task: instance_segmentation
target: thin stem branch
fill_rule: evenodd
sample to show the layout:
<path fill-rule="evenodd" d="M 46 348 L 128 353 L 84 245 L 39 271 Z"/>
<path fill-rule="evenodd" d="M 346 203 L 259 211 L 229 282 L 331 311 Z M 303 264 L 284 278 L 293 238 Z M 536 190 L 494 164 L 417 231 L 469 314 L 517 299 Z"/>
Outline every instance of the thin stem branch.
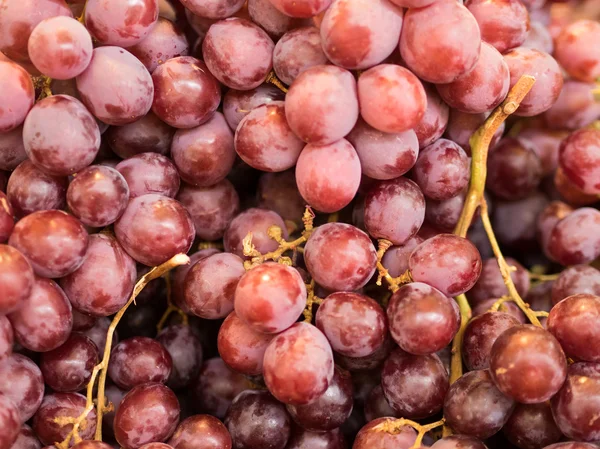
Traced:
<path fill-rule="evenodd" d="M 284 84 L 279 80 L 274 72 L 275 71 L 271 71 L 267 77 L 265 81 L 267 83 L 273 84 L 283 92 L 286 93 L 288 92 L 288 88 L 286 88 Z"/>
<path fill-rule="evenodd" d="M 307 295 L 307 299 L 304 311 L 303 310 L 304 321 L 308 323 L 312 323 L 313 315 L 313 304 L 321 304 L 323 301 L 323 299 L 315 296 L 314 291 L 315 284 L 314 280 L 311 280 L 310 284 L 306 284 Z"/>
<path fill-rule="evenodd" d="M 391 241 L 384 239 L 378 239 L 377 264 L 378 277 L 375 285 L 382 286 L 382 279 L 385 279 L 388 284 L 388 288 L 393 294 L 399 289 L 401 285 L 412 282 L 412 276 L 409 270 L 397 277 L 392 277 L 382 263 L 382 259 L 386 252 L 392 245 Z"/>
<path fill-rule="evenodd" d="M 456 297 L 460 312 L 461 320 L 459 329 L 452 342 L 451 357 L 450 382 L 452 384 L 461 377 L 463 373 L 462 356 L 462 350 L 461 352 L 463 338 L 466 327 L 471 317 L 471 309 L 465 295 L 463 294 Z"/>
<path fill-rule="evenodd" d="M 417 438 L 410 449 L 420 448 L 422 443 L 423 438 L 427 432 L 442 426 L 444 425 L 445 421 L 444 419 L 426 425 L 422 425 L 414 421 L 402 418 L 397 419 L 388 419 L 372 429 L 374 431 L 385 432 L 393 434 L 397 434 L 401 432 L 403 427 L 411 427 L 418 432 Z"/>
<path fill-rule="evenodd" d="M 535 281 L 545 282 L 546 281 L 553 281 L 557 279 L 559 277 L 560 273 L 550 274 L 540 274 L 532 272 L 528 272 L 530 280 Z"/>
<path fill-rule="evenodd" d="M 166 283 L 167 295 L 167 308 L 163 314 L 157 325 L 157 332 L 161 331 L 166 323 L 169 317 L 172 313 L 176 313 L 180 315 L 182 322 L 185 326 L 189 325 L 189 320 L 187 314 L 180 308 L 175 305 L 172 301 L 172 284 L 170 272 L 168 272 L 163 275 Z"/>

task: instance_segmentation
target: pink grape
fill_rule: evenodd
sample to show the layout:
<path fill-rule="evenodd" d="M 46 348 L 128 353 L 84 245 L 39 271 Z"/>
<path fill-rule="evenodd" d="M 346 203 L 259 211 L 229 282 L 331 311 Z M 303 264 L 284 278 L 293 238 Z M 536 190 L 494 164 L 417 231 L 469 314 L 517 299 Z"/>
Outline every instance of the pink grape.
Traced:
<path fill-rule="evenodd" d="M 309 144 L 302 150 L 296 166 L 296 178 L 299 191 L 306 202 L 319 211 L 329 213 L 338 211 L 348 205 L 354 197 L 360 184 L 361 172 L 360 160 L 353 146 L 345 138 L 331 144 L 321 145 Z"/>
<path fill-rule="evenodd" d="M 552 175 L 556 170 L 558 166 L 558 160 L 559 148 L 562 140 L 568 133 L 564 131 L 558 131 L 543 129 L 535 129 L 531 128 L 523 131 L 518 134 L 516 138 L 526 148 L 533 150 L 539 158 L 541 163 L 543 176 Z M 567 84 L 563 87 L 568 91 Z"/>
<path fill-rule="evenodd" d="M 173 58 L 180 56 L 187 56 L 189 49 L 189 43 L 183 31 L 176 26 L 173 22 L 162 17 L 159 17 L 155 25 L 151 28 L 149 33 L 143 40 L 131 47 L 129 47 L 129 51 L 141 61 L 151 74 L 158 66 Z"/>
<path fill-rule="evenodd" d="M 124 47 L 128 47 L 138 43 L 148 35 L 158 19 L 158 0 L 138 0 L 134 1 L 106 0 L 91 0 L 85 4 L 85 25 L 95 39 L 104 45 L 114 45 Z"/>
<path fill-rule="evenodd" d="M 399 432 L 395 433 L 382 432 L 378 429 L 374 429 L 379 425 L 385 424 L 387 420 L 392 423 L 394 419 L 387 417 L 383 417 L 374 420 L 368 423 L 361 428 L 357 435 L 353 445 L 353 449 L 410 449 L 413 445 L 417 437 L 417 433 L 412 427 L 406 426 L 401 427 Z"/>
<path fill-rule="evenodd" d="M 233 166 L 235 160 L 234 137 L 222 114 L 217 112 L 205 123 L 192 129 L 179 129 L 175 134 L 171 148 L 171 157 L 181 176 L 182 180 L 190 184 L 201 187 L 211 186 L 224 179 L 228 174 Z"/>
<path fill-rule="evenodd" d="M 42 21 L 34 28 L 28 42 L 28 51 L 31 61 L 39 71 L 50 78 L 64 80 L 74 78 L 86 69 L 90 62 L 93 49 L 91 36 L 83 25 L 73 18 L 64 16 L 56 16 Z"/>
<path fill-rule="evenodd" d="M 544 114 L 545 121 L 550 128 L 576 130 L 587 126 L 600 117 L 600 104 L 595 100 L 593 95 L 594 83 L 586 83 L 573 80 L 566 80 L 555 104 L 548 110 Z"/>
<path fill-rule="evenodd" d="M 589 82 L 595 82 L 600 75 L 600 53 L 597 47 L 590 44 L 597 41 L 600 36 L 600 25 L 597 21 L 581 19 L 574 22 L 563 28 L 561 33 L 555 39 L 555 57 L 560 64 L 568 73 L 572 77 L 580 81 Z"/>
<path fill-rule="evenodd" d="M 303 24 L 302 20 L 291 17 L 284 14 L 280 11 L 268 0 L 249 0 L 247 3 L 248 14 L 254 23 L 258 25 L 271 35 L 279 37 L 291 29 Z M 320 47 L 320 38 L 319 41 L 319 49 L 322 55 L 323 53 Z"/>
<path fill-rule="evenodd" d="M 304 142 L 294 135 L 288 124 L 285 113 L 285 104 L 282 100 L 257 107 L 241 120 L 235 133 L 235 150 L 242 160 L 255 169 L 268 172 L 278 172 L 286 170 L 294 166 L 304 146 Z"/>
<path fill-rule="evenodd" d="M 295 323 L 305 307 L 307 294 L 303 279 L 295 268 L 290 267 L 273 262 L 267 262 L 247 271 L 239 280 L 235 289 L 235 296 L 234 305 L 237 316 L 244 322 L 256 331 L 271 334 L 282 332 Z"/>
<path fill-rule="evenodd" d="M 79 100 L 65 95 L 54 95 L 40 101 L 32 108 L 25 121 L 23 131 L 24 146 L 29 158 L 37 167 L 51 175 L 60 176 L 70 175 L 79 171 L 91 164 L 97 155 L 100 145 L 100 132 L 97 124 L 93 117 Z"/>
<path fill-rule="evenodd" d="M 445 133 L 445 137 L 462 147 L 470 157 L 471 151 L 469 140 L 472 135 L 476 132 L 479 127 L 483 125 L 488 115 L 487 113 L 475 114 L 469 114 L 461 112 L 455 109 L 450 109 L 449 118 Z M 504 132 L 506 124 L 502 123 L 494 134 L 489 147 L 493 149 Z"/>
<path fill-rule="evenodd" d="M 16 311 L 8 315 L 12 325 L 17 341 L 26 348 L 38 352 L 45 352 L 56 348 L 63 344 L 68 338 L 72 328 L 72 308 L 63 290 L 52 280 L 36 277 L 34 281 L 31 293 L 25 304 Z"/>
<path fill-rule="evenodd" d="M 313 66 L 328 64 L 328 60 L 321 46 L 321 39 L 318 28 L 312 27 L 303 27 L 291 30 L 284 34 L 275 46 L 273 56 L 273 67 L 276 74 L 279 79 L 286 84 L 291 85 L 298 75 Z M 258 0 L 269 4 L 269 0 Z"/>
<path fill-rule="evenodd" d="M 129 187 L 130 197 L 135 198 L 146 194 L 153 193 L 159 194 L 173 198 L 176 196 L 180 186 L 180 178 L 176 168 L 168 157 L 155 153 L 141 153 L 122 161 L 116 166 L 116 170 L 121 174 Z"/>
<path fill-rule="evenodd" d="M 420 8 L 428 6 L 436 1 L 437 0 L 389 0 L 393 3 L 401 7 L 408 8 Z"/>
<path fill-rule="evenodd" d="M 376 251 L 368 235 L 354 226 L 342 223 L 327 223 L 316 228 L 308 240 L 305 246 L 304 256 L 307 269 L 318 284 L 331 291 L 352 291 L 363 287 L 369 280 L 375 271 L 377 259 Z"/>
<path fill-rule="evenodd" d="M 554 42 L 549 30 L 542 22 L 535 20 L 530 16 L 531 20 L 530 25 L 530 29 L 526 39 L 520 46 L 539 50 L 551 54 L 554 52 Z"/>
<path fill-rule="evenodd" d="M 406 241 L 403 245 L 390 247 L 383 256 L 382 263 L 392 277 L 397 277 L 404 273 L 408 268 L 408 261 L 411 253 L 423 240 L 420 236 L 416 235 Z"/>
<path fill-rule="evenodd" d="M 94 227 L 102 227 L 112 224 L 121 216 L 128 204 L 130 191 L 126 179 L 115 169 L 99 165 L 94 165 L 86 168 L 78 173 L 67 189 L 67 203 L 72 214 L 78 218 L 83 224 Z"/>
<path fill-rule="evenodd" d="M 122 215 L 116 222 L 114 228 L 117 239 L 127 253 L 137 261 L 149 266 L 155 266 L 165 262 L 178 253 L 187 253 L 191 246 L 195 235 L 193 224 L 189 214 L 181 204 L 171 198 L 156 194 L 148 194 L 132 199 Z"/>
<path fill-rule="evenodd" d="M 286 95 L 285 103 L 286 117 L 291 128 L 298 137 L 308 143 L 316 145 L 325 145 L 334 143 L 348 134 L 354 126 L 358 118 L 359 110 L 356 81 L 351 73 L 339 67 L 328 65 L 321 65 L 311 67 L 300 74 L 296 79 Z"/>
<path fill-rule="evenodd" d="M 246 91 L 242 91 L 231 89 L 225 94 L 223 101 L 223 113 L 230 128 L 235 131 L 241 120 L 253 109 L 263 104 L 267 104 L 284 99 L 284 93 L 273 85 L 268 84 L 264 84 L 254 89 Z"/>
<path fill-rule="evenodd" d="M 424 8 L 411 9 L 405 14 L 400 43 L 401 54 L 408 67 L 420 78 L 426 81 L 438 84 L 450 83 L 471 70 L 475 65 L 480 54 L 481 38 L 478 24 L 466 7 L 459 3 L 451 0 L 440 0 Z M 447 21 L 451 16 L 452 22 Z"/>
<path fill-rule="evenodd" d="M 600 271 L 591 266 L 585 265 L 575 265 L 564 269 L 553 283 L 551 287 L 551 299 L 553 305 L 557 304 L 567 297 L 578 294 L 587 294 L 600 296 Z"/>
<path fill-rule="evenodd" d="M 4 360 L 12 354 L 14 342 L 14 332 L 10 323 L 7 317 L 2 315 L 0 318 L 0 362 Z"/>
<path fill-rule="evenodd" d="M 447 104 L 442 100 L 434 87 L 424 82 L 423 85 L 427 98 L 427 107 L 423 116 L 419 123 L 415 126 L 414 131 L 417 136 L 419 144 L 419 150 L 431 144 L 440 138 L 444 133 L 448 124 L 449 114 L 449 109 Z"/>
<path fill-rule="evenodd" d="M 412 181 L 402 177 L 386 181 L 381 181 L 369 190 L 366 196 L 365 214 L 364 218 L 366 229 L 372 237 L 386 239 L 397 245 L 401 245 L 416 234 L 423 223 L 425 212 L 425 199 L 419 187 Z"/>
<path fill-rule="evenodd" d="M 15 403 L 3 394 L 0 394 L 0 443 L 3 447 L 10 448 L 14 447 L 13 445 L 17 440 L 20 431 L 19 412 Z"/>
<path fill-rule="evenodd" d="M 60 284 L 74 307 L 79 311 L 96 316 L 109 316 L 115 313 L 124 306 L 132 292 L 137 277 L 135 261 L 128 255 L 113 235 L 95 234 L 90 236 L 89 243 L 84 263 L 75 271 L 60 280 Z M 108 278 L 113 280 L 109 283 L 103 281 Z"/>
<path fill-rule="evenodd" d="M 29 262 L 23 254 L 16 249 L 8 245 L 0 244 L 0 290 L 3 294 L 0 298 L 0 315 L 4 315 L 17 310 L 24 305 L 32 290 L 34 283 L 34 277 L 33 270 Z"/>
<path fill-rule="evenodd" d="M 245 273 L 242 258 L 230 253 L 218 253 L 202 259 L 193 265 L 185 276 L 183 287 L 183 299 L 186 306 L 193 315 L 208 319 L 217 319 L 226 317 L 234 308 L 234 296 L 239 281 Z"/>
<path fill-rule="evenodd" d="M 20 163 L 27 159 L 27 155 L 24 148 L 22 135 L 23 131 L 22 125 L 8 132 L 0 133 L 0 169 L 10 171 L 14 170 Z"/>
<path fill-rule="evenodd" d="M 0 393 L 13 401 L 18 406 L 20 421 L 25 422 L 29 420 L 39 408 L 44 396 L 44 379 L 41 370 L 32 360 L 25 356 L 17 353 L 14 353 L 0 363 L 0 371 L 3 381 L 0 387 Z"/>
<path fill-rule="evenodd" d="M 334 364 L 332 350 L 325 336 L 315 327 L 307 323 L 301 322 L 294 325 L 274 338 L 269 345 L 265 353 L 263 373 L 265 382 L 270 392 L 280 401 L 286 404 L 297 405 L 307 404 L 321 396 L 327 389 L 334 375 Z"/>
<path fill-rule="evenodd" d="M 424 116 L 427 105 L 427 99 L 425 91 L 421 82 L 413 73 L 403 67 L 390 64 L 381 64 L 362 73 L 358 81 L 358 94 L 360 106 L 360 114 L 365 121 L 375 128 L 383 132 L 394 133 L 406 131 L 415 127 Z M 398 101 L 401 97 L 403 101 Z"/>
<path fill-rule="evenodd" d="M 183 300 L 183 293 L 185 277 L 189 271 L 198 261 L 211 255 L 220 253 L 221 251 L 215 248 L 205 248 L 207 249 L 200 250 L 190 255 L 190 264 L 176 267 L 172 272 L 171 280 L 172 286 L 172 299 L 175 304 L 187 313 L 189 312 Z"/>
<path fill-rule="evenodd" d="M 419 142 L 413 129 L 398 133 L 386 133 L 378 130 L 363 121 L 359 120 L 353 130 L 347 137 L 348 141 L 354 146 L 360 160 L 362 173 L 374 179 L 385 180 L 396 178 L 408 172 L 416 162 L 419 150 Z"/>
<path fill-rule="evenodd" d="M 233 185 L 226 178 L 210 187 L 196 187 L 187 185 L 183 185 L 176 198 L 186 209 L 190 214 L 193 221 L 196 232 L 196 236 L 204 240 L 211 241 L 221 239 L 232 220 L 239 213 L 240 205 L 240 201 L 237 193 Z"/>
<path fill-rule="evenodd" d="M 413 280 L 418 282 L 422 282 L 438 289 L 447 296 L 456 296 L 471 289 L 479 277 L 482 267 L 481 257 L 475 246 L 466 239 L 450 234 L 440 234 L 421 243 L 412 253 L 409 260 L 409 266 Z"/>
<path fill-rule="evenodd" d="M 403 10 L 394 5 L 387 0 L 336 0 L 326 11 L 320 26 L 320 31 L 323 49 L 329 60 L 339 66 L 352 70 L 369 68 L 384 61 L 391 54 L 398 44 L 403 21 Z"/>
<path fill-rule="evenodd" d="M 272 67 L 272 55 L 274 47 L 274 43 L 265 31 L 253 23 L 245 19 L 237 18 L 230 18 L 213 24 L 208 31 L 202 45 L 204 60 L 211 73 L 222 83 L 228 87 L 240 90 L 247 90 L 256 88 L 265 81 Z"/>
<path fill-rule="evenodd" d="M 169 152 L 175 130 L 165 123 L 160 120 L 154 113 L 150 112 L 138 120 L 132 123 L 122 126 L 111 126 L 106 132 L 106 137 L 108 144 L 115 154 L 124 159 L 134 156 L 141 153 L 152 152 L 165 155 Z"/>
<path fill-rule="evenodd" d="M 550 235 L 549 246 L 549 254 L 555 260 L 565 266 L 590 262 L 600 256 L 600 217 L 600 212 L 596 209 L 584 207 L 580 208 L 561 219 L 554 227 Z"/>
<path fill-rule="evenodd" d="M 313 17 L 326 10 L 331 4 L 333 0 L 270 0 L 273 5 L 279 10 L 285 14 L 292 17 L 305 18 Z"/>
<path fill-rule="evenodd" d="M 600 193 L 600 131 L 593 129 L 580 129 L 569 136 L 563 141 L 560 147 L 559 158 L 559 163 L 565 174 L 575 185 L 585 193 L 595 195 Z"/>
<path fill-rule="evenodd" d="M 28 73 L 18 65 L 9 61 L 0 61 L 0 89 L 3 93 L 3 106 L 0 110 L 0 133 L 12 131 L 22 124 L 34 103 L 34 86 Z"/>
<path fill-rule="evenodd" d="M 163 121 L 176 128 L 193 128 L 209 121 L 221 101 L 220 85 L 215 78 L 209 71 L 204 62 L 190 56 L 181 56 L 170 59 L 161 65 L 153 72 L 152 77 L 154 85 L 154 98 L 152 106 L 153 112 Z"/>
<path fill-rule="evenodd" d="M 523 47 L 519 47 L 510 51 L 503 56 L 508 65 L 510 73 L 510 87 L 512 88 L 523 75 L 529 75 L 535 77 L 536 81 L 532 88 L 526 95 L 514 115 L 528 117 L 537 115 L 551 108 L 557 100 L 563 85 L 563 77 L 559 67 L 555 59 L 548 54 L 540 51 Z"/>
<path fill-rule="evenodd" d="M 91 62 L 86 69 L 76 79 L 77 85 L 82 101 L 95 117 L 110 125 L 123 125 L 134 122 L 148 113 L 152 104 L 154 89 L 151 76 L 141 62 L 130 53 L 119 47 L 107 46 L 94 49 Z"/>
<path fill-rule="evenodd" d="M 490 111 L 500 104 L 505 98 L 509 90 L 510 76 L 508 67 L 499 51 L 486 42 L 482 42 L 479 59 L 472 70 L 451 83 L 438 85 L 437 90 L 444 101 L 451 107 L 467 113 L 480 113 Z"/>
<path fill-rule="evenodd" d="M 244 0 L 182 0 L 181 3 L 194 14 L 201 17 L 211 19 L 223 19 L 231 16 L 240 10 L 244 4 Z"/>
<path fill-rule="evenodd" d="M 29 57 L 28 52 L 28 41 L 32 31 L 38 23 L 45 19 L 56 16 L 61 16 L 72 17 L 73 15 L 67 4 L 64 0 L 28 0 L 17 2 L 3 2 L 3 12 L 0 18 L 0 51 L 4 53 L 7 57 L 15 61 L 28 61 Z"/>
<path fill-rule="evenodd" d="M 231 222 L 225 232 L 223 239 L 225 251 L 235 254 L 241 258 L 245 258 L 243 250 L 243 240 L 251 231 L 252 235 L 252 243 L 261 254 L 265 254 L 278 248 L 278 243 L 268 236 L 268 229 L 272 226 L 277 226 L 283 230 L 282 238 L 287 239 L 289 236 L 286 226 L 282 218 L 275 212 L 270 210 L 257 208 L 250 208 L 236 216 Z"/>
<path fill-rule="evenodd" d="M 425 222 L 442 231 L 446 231 L 451 232 L 457 226 L 465 201 L 466 192 L 464 189 L 461 193 L 449 199 L 440 201 L 430 200 L 426 200 Z"/>

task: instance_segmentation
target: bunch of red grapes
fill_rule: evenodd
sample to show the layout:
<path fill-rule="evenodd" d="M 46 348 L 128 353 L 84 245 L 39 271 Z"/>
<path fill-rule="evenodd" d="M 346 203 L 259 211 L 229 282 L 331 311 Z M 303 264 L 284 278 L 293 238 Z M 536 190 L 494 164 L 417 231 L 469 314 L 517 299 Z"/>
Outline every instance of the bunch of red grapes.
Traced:
<path fill-rule="evenodd" d="M 599 0 L 391 0 L 0 0 L 0 449 L 415 449 L 599 449 L 600 433 L 600 4 Z"/>

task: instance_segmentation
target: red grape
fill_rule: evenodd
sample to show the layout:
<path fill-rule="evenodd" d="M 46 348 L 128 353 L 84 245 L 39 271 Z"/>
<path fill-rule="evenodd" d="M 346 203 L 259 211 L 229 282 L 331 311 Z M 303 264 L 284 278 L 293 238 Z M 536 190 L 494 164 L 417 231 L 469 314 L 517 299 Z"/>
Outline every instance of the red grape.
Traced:
<path fill-rule="evenodd" d="M 590 262 L 600 255 L 600 212 L 596 209 L 584 207 L 576 210 L 560 220 L 554 227 L 551 233 L 548 250 L 553 259 L 564 265 L 570 265 Z"/>
<path fill-rule="evenodd" d="M 0 315 L 0 362 L 4 359 L 8 357 L 12 354 L 14 341 L 14 332 L 10 323 L 10 322 L 6 316 Z"/>
<path fill-rule="evenodd" d="M 302 198 L 298 190 L 294 170 L 277 173 L 265 173 L 261 175 L 258 186 L 257 195 L 257 200 L 260 207 L 272 210 L 276 212 L 285 220 L 289 220 L 300 226 L 301 219 L 305 210 L 305 202 Z"/>
<path fill-rule="evenodd" d="M 209 415 L 193 415 L 180 423 L 172 437 L 168 440 L 168 444 L 175 449 L 231 449 L 232 445 L 232 439 L 227 429 L 221 421 L 214 417 Z"/>
<path fill-rule="evenodd" d="M 569 179 L 573 183 L 585 193 L 595 195 L 600 194 L 600 130 L 590 129 L 581 129 L 573 133 L 564 140 L 561 145 L 559 155 L 559 163 L 565 174 Z"/>
<path fill-rule="evenodd" d="M 274 101 L 278 101 L 284 99 L 284 93 L 276 87 L 270 84 L 263 84 L 255 89 L 244 91 L 230 89 L 224 97 L 223 104 L 223 113 L 230 128 L 235 131 L 240 121 L 253 109 L 263 104 L 268 104 Z"/>
<path fill-rule="evenodd" d="M 552 303 L 557 304 L 564 299 L 572 295 L 581 294 L 587 294 L 600 296 L 600 271 L 591 266 L 585 265 L 577 265 L 569 267 L 562 271 L 552 285 Z"/>
<path fill-rule="evenodd" d="M 529 128 L 519 133 L 516 137 L 523 146 L 534 151 L 540 160 L 542 167 L 543 176 L 552 175 L 558 166 L 558 157 L 560 144 L 567 133 L 563 131 L 557 131 L 553 130 Z"/>
<path fill-rule="evenodd" d="M 452 232 L 458 223 L 464 204 L 467 191 L 464 190 L 456 196 L 446 200 L 438 201 L 426 199 L 425 220 L 426 223 L 441 231 Z"/>
<path fill-rule="evenodd" d="M 288 231 L 282 218 L 275 212 L 269 210 L 256 208 L 250 208 L 236 216 L 230 223 L 224 234 L 223 240 L 225 251 L 232 253 L 240 257 L 245 258 L 243 251 L 243 239 L 250 233 L 252 233 L 252 243 L 261 254 L 265 254 L 278 248 L 278 243 L 273 239 L 268 236 L 268 229 L 272 226 L 277 226 L 282 229 L 284 239 L 288 238 Z"/>
<path fill-rule="evenodd" d="M 128 185 L 131 199 L 147 194 L 152 193 L 163 195 L 169 197 L 174 198 L 178 191 L 180 186 L 180 178 L 176 168 L 172 161 L 165 156 L 152 152 L 135 155 L 121 162 L 116 166 L 116 170 L 122 175 Z"/>
<path fill-rule="evenodd" d="M 0 169 L 5 170 L 12 171 L 22 162 L 28 158 L 24 147 L 22 135 L 24 127 L 20 126 L 11 131 L 0 134 Z M 4 187 L 2 190 L 7 191 Z"/>
<path fill-rule="evenodd" d="M 20 354 L 14 353 L 0 363 L 0 375 L 2 379 L 0 386 L 0 394 L 5 396 L 12 400 L 18 409 L 19 413 L 20 422 L 28 421 L 35 413 L 39 408 L 44 396 L 44 379 L 38 366 L 30 359 Z"/>
<path fill-rule="evenodd" d="M 173 325 L 164 328 L 157 334 L 156 340 L 163 345 L 171 357 L 172 361 L 172 369 L 167 384 L 170 388 L 175 389 L 186 387 L 190 384 L 193 379 L 196 379 L 201 367 L 203 352 L 201 342 L 189 325 Z"/>
<path fill-rule="evenodd" d="M 385 360 L 396 346 L 394 340 L 388 335 L 385 336 L 383 344 L 373 353 L 364 357 L 349 357 L 338 354 L 336 354 L 336 361 L 341 366 L 353 372 L 356 372 L 373 370 L 381 366 Z"/>
<path fill-rule="evenodd" d="M 0 446 L 4 448 L 11 448 L 18 438 L 20 431 L 19 411 L 17 408 L 15 403 L 6 396 L 0 393 Z"/>
<path fill-rule="evenodd" d="M 17 310 L 24 305 L 31 292 L 34 284 L 34 275 L 30 264 L 23 254 L 16 249 L 10 246 L 0 244 L 0 291 L 2 291 L 0 298 L 0 315 L 4 315 Z"/>
<path fill-rule="evenodd" d="M 248 14 L 254 23 L 258 25 L 270 34 L 276 37 L 280 37 L 289 30 L 305 23 L 305 21 L 293 18 L 280 12 L 269 0 L 249 0 L 247 3 Z M 320 43 L 320 38 L 317 31 L 317 40 L 320 53 L 323 54 Z M 326 58 L 323 56 L 325 61 L 321 63 L 326 63 Z M 286 80 L 284 83 L 289 84 Z"/>
<path fill-rule="evenodd" d="M 20 429 L 19 434 L 11 449 L 41 449 L 42 445 L 41 444 L 35 435 L 32 429 L 27 424 L 23 424 Z"/>
<path fill-rule="evenodd" d="M 397 432 L 390 433 L 374 428 L 393 419 L 385 417 L 379 418 L 368 423 L 360 429 L 353 444 L 352 449 L 411 449 L 417 438 L 417 433 L 412 427 L 404 426 Z"/>
<path fill-rule="evenodd" d="M 554 129 L 560 129 L 577 130 L 589 125 L 600 117 L 600 105 L 594 98 L 593 92 L 595 87 L 594 83 L 586 83 L 573 80 L 566 80 L 559 96 L 556 102 L 551 108 L 544 113 L 544 118 L 548 127 Z"/>
<path fill-rule="evenodd" d="M 538 449 L 559 441 L 563 435 L 555 423 L 549 403 L 546 402 L 537 404 L 517 404 L 509 419 L 505 425 L 503 431 L 508 440 L 521 449 Z"/>
<path fill-rule="evenodd" d="M 113 447 L 107 443 L 101 441 L 89 440 L 83 440 L 71 448 L 76 449 L 109 449 Z M 47 446 L 43 449 L 50 449 L 55 446 Z"/>
<path fill-rule="evenodd" d="M 270 0 L 273 5 L 280 11 L 289 16 L 301 18 L 307 18 L 315 16 L 324 11 L 331 5 L 332 0 Z"/>
<path fill-rule="evenodd" d="M 364 409 L 364 413 L 366 421 L 369 422 L 382 417 L 400 417 L 399 413 L 392 408 L 385 397 L 383 391 L 381 384 L 379 384 L 373 388 L 365 400 Z"/>
<path fill-rule="evenodd" d="M 392 277 L 397 277 L 404 273 L 408 268 L 408 263 L 411 252 L 424 240 L 420 236 L 416 235 L 408 240 L 402 246 L 393 246 L 389 248 L 383 256 L 382 263 Z"/>
<path fill-rule="evenodd" d="M 204 18 L 213 19 L 223 19 L 231 16 L 240 10 L 244 4 L 244 0 L 182 0 L 181 3 L 194 14 Z"/>
<path fill-rule="evenodd" d="M 483 263 L 481 274 L 477 282 L 469 292 L 468 297 L 472 304 L 492 298 L 499 298 L 509 294 L 508 290 L 503 279 L 496 258 L 488 258 Z M 518 292 L 522 297 L 526 296 L 530 286 L 529 272 L 517 261 L 508 256 L 505 260 L 508 266 L 516 268 L 511 273 L 511 278 Z"/>
<path fill-rule="evenodd" d="M 560 198 L 565 200 L 570 204 L 577 206 L 589 205 L 595 202 L 597 197 L 596 195 L 591 195 L 584 192 L 569 179 L 565 174 L 562 168 L 559 165 L 554 174 L 554 187 Z"/>
<path fill-rule="evenodd" d="M 121 126 L 111 126 L 106 133 L 106 140 L 113 151 L 120 157 L 125 159 L 141 153 L 153 152 L 165 155 L 170 151 L 170 147 L 175 130 L 163 122 L 154 114 L 154 113 L 150 112 L 133 123 Z"/>
<path fill-rule="evenodd" d="M 596 21 L 583 19 L 575 21 L 562 29 L 561 33 L 555 38 L 555 53 L 556 58 L 563 68 L 567 71 L 569 75 L 578 80 L 586 82 L 595 82 L 600 75 L 600 54 L 597 47 L 590 44 L 599 40 L 600 34 L 600 24 Z"/>
<path fill-rule="evenodd" d="M 328 60 L 322 48 L 320 35 L 318 29 L 314 27 L 301 27 L 289 31 L 281 37 L 275 46 L 273 54 L 273 67 L 276 74 L 280 80 L 286 84 L 291 85 L 298 75 L 313 66 L 328 64 Z M 252 16 L 252 2 L 250 2 L 249 9 Z M 257 0 L 269 4 L 269 0 Z M 292 20 L 288 17 L 284 16 L 288 20 Z M 279 11 L 275 10 L 280 15 Z"/>
<path fill-rule="evenodd" d="M 538 191 L 534 190 L 532 194 L 520 200 L 512 201 L 501 201 L 499 200 L 494 203 L 494 214 L 492 218 L 492 224 L 497 238 L 501 244 L 514 247 L 521 245 L 528 247 L 535 245 L 536 235 L 536 225 L 538 217 L 548 204 L 548 199 L 544 194 Z M 519 217 L 519 220 L 515 220 L 514 217 Z"/>
<path fill-rule="evenodd" d="M 442 438 L 434 443 L 430 448 L 437 449 L 486 449 L 487 447 L 483 442 L 476 438 L 466 435 L 451 435 Z"/>
<path fill-rule="evenodd" d="M 15 63 L 8 61 L 0 61 L 0 89 L 3 93 L 3 107 L 0 111 L 0 133 L 12 131 L 22 124 L 33 105 L 35 93 L 33 84 L 29 75 L 26 71 Z M 6 14 L 5 10 L 2 15 Z"/>
<path fill-rule="evenodd" d="M 415 126 L 414 130 L 417 136 L 419 143 L 419 149 L 423 148 L 431 144 L 440 138 L 443 134 L 448 124 L 449 114 L 449 110 L 448 106 L 440 97 L 436 90 L 431 84 L 423 83 L 427 99 L 427 107 L 423 116 L 419 123 Z"/>

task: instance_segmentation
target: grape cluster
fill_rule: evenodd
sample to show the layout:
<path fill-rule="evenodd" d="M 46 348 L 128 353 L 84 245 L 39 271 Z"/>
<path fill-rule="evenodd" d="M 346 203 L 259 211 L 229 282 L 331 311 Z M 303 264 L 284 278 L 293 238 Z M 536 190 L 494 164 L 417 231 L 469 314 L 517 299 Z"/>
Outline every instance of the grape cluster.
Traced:
<path fill-rule="evenodd" d="M 600 436 L 600 10 L 597 0 L 297 0 L 0 0 L 0 449 L 497 449 L 597 449 Z"/>

